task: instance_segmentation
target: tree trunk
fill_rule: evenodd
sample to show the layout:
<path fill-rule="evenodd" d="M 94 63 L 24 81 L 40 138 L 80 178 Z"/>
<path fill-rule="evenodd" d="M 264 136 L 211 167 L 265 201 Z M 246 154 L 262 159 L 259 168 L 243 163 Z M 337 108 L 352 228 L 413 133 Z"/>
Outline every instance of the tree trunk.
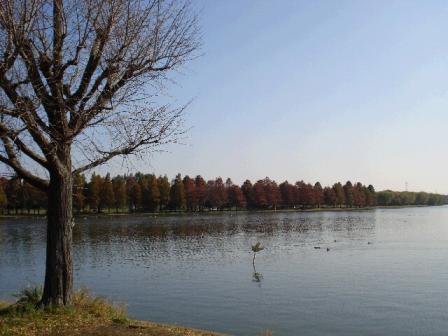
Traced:
<path fill-rule="evenodd" d="M 71 169 L 66 169 L 65 173 L 50 173 L 50 184 L 48 192 L 47 233 L 46 267 L 45 280 L 42 302 L 43 306 L 54 305 L 66 305 L 71 302 L 73 286 L 72 251 L 72 184 Z"/>

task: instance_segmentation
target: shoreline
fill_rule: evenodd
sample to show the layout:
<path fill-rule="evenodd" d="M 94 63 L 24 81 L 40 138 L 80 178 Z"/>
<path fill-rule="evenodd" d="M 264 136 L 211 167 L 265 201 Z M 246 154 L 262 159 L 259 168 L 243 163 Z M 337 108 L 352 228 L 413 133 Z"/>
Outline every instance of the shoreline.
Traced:
<path fill-rule="evenodd" d="M 256 213 L 271 213 L 294 212 L 301 213 L 324 212 L 347 212 L 368 211 L 386 209 L 400 209 L 409 208 L 436 207 L 445 206 L 443 205 L 399 205 L 352 208 L 331 208 L 326 207 L 318 208 L 294 209 L 270 209 L 262 210 L 264 209 L 224 210 L 190 211 L 173 211 L 151 212 L 117 212 L 85 213 L 75 213 L 74 218 L 87 217 L 117 217 L 121 216 L 140 217 L 159 217 L 182 216 L 186 216 L 193 215 L 197 216 L 210 215 L 232 215 Z M 45 218 L 47 214 L 1 214 L 0 218 Z"/>

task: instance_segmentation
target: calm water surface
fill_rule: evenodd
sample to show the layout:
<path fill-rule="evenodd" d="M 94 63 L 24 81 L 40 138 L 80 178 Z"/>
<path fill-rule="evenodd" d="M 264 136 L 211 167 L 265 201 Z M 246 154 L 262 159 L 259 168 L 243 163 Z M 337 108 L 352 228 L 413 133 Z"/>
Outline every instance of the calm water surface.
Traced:
<path fill-rule="evenodd" d="M 128 305 L 128 312 L 133 318 L 172 323 L 240 335 L 255 335 L 263 329 L 270 329 L 277 335 L 445 335 L 448 331 L 448 207 L 432 207 L 348 212 L 295 213 L 291 212 L 208 215 L 193 215 L 162 217 L 140 216 L 78 219 L 74 234 L 75 287 L 88 287 L 95 293 Z M 1 219 L 0 224 L 0 297 L 7 298 L 23 286 L 42 283 L 45 249 L 45 222 L 41 219 L 23 219 Z M 250 246 L 259 240 L 267 249 L 258 254 L 254 271 Z"/>

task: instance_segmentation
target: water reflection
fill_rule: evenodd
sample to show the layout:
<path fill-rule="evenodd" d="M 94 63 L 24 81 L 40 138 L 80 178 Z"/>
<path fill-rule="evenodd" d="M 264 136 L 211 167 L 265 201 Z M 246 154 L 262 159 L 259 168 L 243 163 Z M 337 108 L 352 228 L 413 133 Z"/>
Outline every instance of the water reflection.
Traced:
<path fill-rule="evenodd" d="M 231 251 L 248 246 L 251 238 L 256 237 L 273 247 L 304 246 L 326 241 L 341 235 L 347 238 L 373 240 L 375 229 L 375 212 L 364 212 L 354 215 L 350 213 L 280 213 L 248 213 L 231 216 L 221 215 L 195 215 L 147 217 L 143 216 L 127 217 L 122 216 L 78 218 L 74 231 L 74 239 L 75 255 L 78 266 L 89 261 L 93 264 L 108 263 L 124 263 L 134 259 L 148 263 L 148 259 L 177 257 L 182 259 L 197 256 L 214 259 L 219 253 L 229 256 L 235 253 Z M 45 226 L 43 219 L 14 219 L 4 221 L 0 227 L 1 254 L 23 259 L 30 258 L 35 248 L 44 248 Z M 0 258 L 0 264 L 9 263 L 8 258 Z"/>
<path fill-rule="evenodd" d="M 258 283 L 260 287 L 261 285 L 261 283 L 263 279 L 263 275 L 261 273 L 257 272 L 255 264 L 253 264 L 253 268 L 252 281 Z"/>
<path fill-rule="evenodd" d="M 77 218 L 73 239 L 74 251 L 75 285 L 89 287 L 95 292 L 129 304 L 129 311 L 133 317 L 164 322 L 182 323 L 196 327 L 238 334 L 257 334 L 244 328 L 261 328 L 264 318 L 286 315 L 285 310 L 306 316 L 296 298 L 306 295 L 313 286 L 326 288 L 321 272 L 334 272 L 335 263 L 344 261 L 347 255 L 341 253 L 367 247 L 367 241 L 375 241 L 377 232 L 376 211 L 359 212 L 309 213 L 282 212 L 272 213 L 240 213 L 230 216 L 226 214 L 164 216 L 121 216 Z M 45 254 L 45 223 L 43 219 L 3 219 L 0 223 L 0 293 L 13 293 L 30 283 L 42 283 Z M 251 269 L 252 262 L 251 244 L 258 241 L 267 248 Z M 246 307 L 261 305 L 267 310 L 258 317 Z M 331 248 L 332 253 L 323 253 L 313 250 L 316 245 Z M 334 283 L 344 284 L 344 280 L 338 279 Z M 314 293 L 321 295 L 321 289 L 316 289 Z M 230 331 L 229 326 L 237 328 Z"/>

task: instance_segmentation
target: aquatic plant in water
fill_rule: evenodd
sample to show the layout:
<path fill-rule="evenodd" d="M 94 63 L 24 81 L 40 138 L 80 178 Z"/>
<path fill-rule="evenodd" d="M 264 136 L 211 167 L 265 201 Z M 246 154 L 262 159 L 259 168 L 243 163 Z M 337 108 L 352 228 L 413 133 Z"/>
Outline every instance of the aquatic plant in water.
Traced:
<path fill-rule="evenodd" d="M 253 252 L 253 264 L 255 264 L 255 260 L 256 254 L 257 253 L 265 249 L 264 248 L 261 244 L 262 243 L 258 242 L 256 244 L 251 246 L 251 248 Z"/>

